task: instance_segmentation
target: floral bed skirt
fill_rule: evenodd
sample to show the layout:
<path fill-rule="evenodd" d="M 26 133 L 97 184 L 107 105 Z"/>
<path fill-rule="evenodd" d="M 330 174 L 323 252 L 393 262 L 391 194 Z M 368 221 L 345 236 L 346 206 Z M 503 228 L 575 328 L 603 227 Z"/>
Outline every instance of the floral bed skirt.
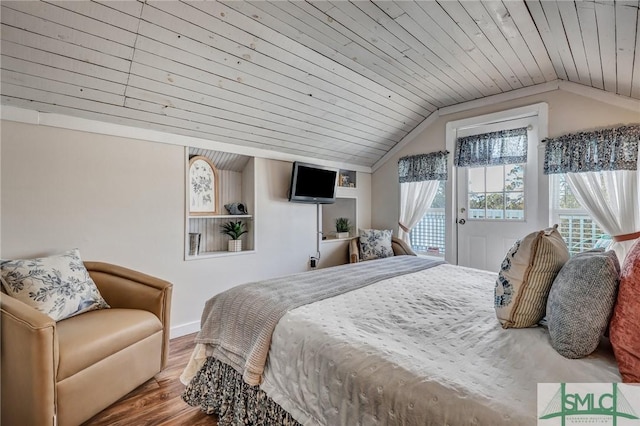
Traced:
<path fill-rule="evenodd" d="M 182 397 L 185 402 L 194 407 L 200 407 L 206 414 L 217 414 L 219 426 L 234 425 L 258 425 L 271 426 L 275 425 L 292 426 L 300 425 L 297 421 L 256 386 L 251 386 L 242 381 L 242 375 L 229 366 L 210 356 L 185 390 Z"/>

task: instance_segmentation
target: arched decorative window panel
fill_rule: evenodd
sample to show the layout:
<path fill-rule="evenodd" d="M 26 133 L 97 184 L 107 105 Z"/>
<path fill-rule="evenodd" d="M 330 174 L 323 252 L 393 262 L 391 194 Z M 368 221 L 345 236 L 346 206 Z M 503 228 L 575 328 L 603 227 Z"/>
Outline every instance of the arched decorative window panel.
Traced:
<path fill-rule="evenodd" d="M 219 214 L 218 203 L 218 173 L 216 168 L 208 158 L 203 156 L 193 156 L 189 162 L 189 216 L 197 216 L 214 215 Z"/>

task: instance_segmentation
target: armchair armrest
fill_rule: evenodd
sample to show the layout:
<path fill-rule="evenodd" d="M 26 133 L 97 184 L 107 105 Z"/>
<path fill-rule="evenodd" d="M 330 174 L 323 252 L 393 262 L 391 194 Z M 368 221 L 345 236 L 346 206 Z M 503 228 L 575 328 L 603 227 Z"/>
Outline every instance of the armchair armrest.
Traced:
<path fill-rule="evenodd" d="M 349 262 L 352 263 L 357 263 L 360 261 L 359 250 L 359 240 L 358 238 L 354 238 L 350 240 L 349 245 Z"/>
<path fill-rule="evenodd" d="M 163 325 L 164 341 L 163 345 L 162 368 L 166 365 L 169 343 L 170 311 L 172 292 L 172 284 L 167 281 L 136 271 L 116 265 L 100 262 L 84 262 L 86 267 L 104 299 L 111 307 L 147 310 L 157 316 Z"/>
<path fill-rule="evenodd" d="M 396 237 L 392 237 L 392 248 L 395 255 L 411 255 L 416 256 L 416 254 L 408 244 L 403 240 Z"/>
<path fill-rule="evenodd" d="M 53 319 L 20 301 L 5 294 L 0 294 L 0 305 L 1 343 L 0 348 L 1 380 L 1 424 L 14 424 L 53 425 L 55 413 L 55 387 L 58 362 L 58 344 L 56 332 L 56 324 Z"/>

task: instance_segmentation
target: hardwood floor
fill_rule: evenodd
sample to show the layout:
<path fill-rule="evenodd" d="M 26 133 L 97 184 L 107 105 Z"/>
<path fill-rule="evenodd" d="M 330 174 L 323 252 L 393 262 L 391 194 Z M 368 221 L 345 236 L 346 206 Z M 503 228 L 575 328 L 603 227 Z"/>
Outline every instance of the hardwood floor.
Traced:
<path fill-rule="evenodd" d="M 169 356 L 167 367 L 152 379 L 148 381 L 85 423 L 84 426 L 92 426 L 107 425 L 112 426 L 165 425 L 216 426 L 218 421 L 215 416 L 210 416 L 201 412 L 199 408 L 191 407 L 182 400 L 180 396 L 184 389 L 179 377 L 187 363 L 194 347 L 193 340 L 196 334 L 192 334 L 171 340 Z"/>

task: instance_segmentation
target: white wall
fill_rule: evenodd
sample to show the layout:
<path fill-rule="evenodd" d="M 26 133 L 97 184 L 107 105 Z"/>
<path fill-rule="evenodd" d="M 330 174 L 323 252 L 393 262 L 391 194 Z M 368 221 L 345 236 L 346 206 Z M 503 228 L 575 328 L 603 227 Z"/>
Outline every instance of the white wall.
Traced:
<path fill-rule="evenodd" d="M 549 117 L 548 136 L 553 137 L 582 130 L 589 130 L 609 126 L 640 122 L 640 111 L 634 111 L 617 107 L 582 96 L 564 91 L 557 90 L 497 104 L 440 117 L 406 146 L 372 174 L 372 227 L 377 228 L 393 228 L 397 234 L 397 225 L 399 213 L 399 189 L 397 169 L 397 161 L 402 156 L 434 152 L 445 149 L 445 139 L 446 123 L 448 122 L 542 102 L 549 103 Z"/>
<path fill-rule="evenodd" d="M 2 259 L 2 243 L 1 245 L 2 237 L 2 225 L 1 227 L 2 219 L 2 195 L 1 197 L 2 191 L 2 175 L 1 171 L 2 163 L 2 142 L 1 131 L 2 121 L 0 121 L 0 259 Z"/>
<path fill-rule="evenodd" d="M 79 248 L 83 259 L 114 263 L 171 281 L 174 286 L 171 322 L 174 336 L 197 330 L 204 302 L 216 293 L 242 283 L 307 270 L 309 257 L 316 253 L 316 209 L 314 205 L 296 204 L 286 201 L 292 163 L 256 158 L 256 253 L 184 262 L 185 215 L 184 211 L 185 171 L 184 147 L 180 146 L 2 120 L 0 155 L 1 232 L 0 249 L 4 258 L 26 258 L 57 253 L 73 247 Z M 371 194 L 370 174 L 358 174 L 358 184 L 363 194 Z M 359 197 L 358 211 L 371 211 L 370 195 Z M 359 218 L 359 223 L 369 226 L 368 212 Z"/>

